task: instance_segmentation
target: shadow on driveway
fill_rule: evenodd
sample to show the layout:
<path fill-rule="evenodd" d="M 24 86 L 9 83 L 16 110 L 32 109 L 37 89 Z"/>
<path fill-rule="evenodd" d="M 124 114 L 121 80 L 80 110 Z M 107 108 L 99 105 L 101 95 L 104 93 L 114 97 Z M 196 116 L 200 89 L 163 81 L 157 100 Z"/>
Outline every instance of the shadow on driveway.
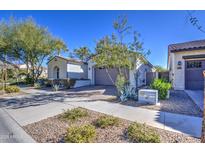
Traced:
<path fill-rule="evenodd" d="M 113 95 L 116 91 L 115 88 L 111 86 L 91 86 L 89 87 L 84 87 L 73 89 L 66 90 L 62 90 L 56 93 L 46 93 L 42 91 L 44 90 L 33 90 L 35 91 L 34 94 L 30 94 L 29 96 L 18 97 L 6 98 L 0 98 L 0 107 L 4 107 L 14 109 L 23 108 L 33 106 L 45 105 L 46 104 L 55 102 L 59 102 L 61 103 L 67 101 L 80 101 L 78 100 L 84 101 L 88 101 L 93 100 L 91 101 L 102 100 L 107 100 L 107 97 L 111 96 L 115 96 Z M 96 99 L 95 97 L 96 95 Z"/>

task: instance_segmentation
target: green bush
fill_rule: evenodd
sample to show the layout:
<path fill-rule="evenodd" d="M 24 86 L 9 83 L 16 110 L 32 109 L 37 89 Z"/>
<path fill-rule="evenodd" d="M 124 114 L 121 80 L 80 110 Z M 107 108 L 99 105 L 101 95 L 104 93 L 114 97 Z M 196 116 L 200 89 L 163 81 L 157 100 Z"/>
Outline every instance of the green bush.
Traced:
<path fill-rule="evenodd" d="M 160 138 L 159 134 L 158 134 L 152 129 L 146 126 L 146 124 L 139 124 L 135 122 L 131 124 L 130 124 L 127 131 L 129 140 L 136 143 L 158 143 L 160 142 Z"/>
<path fill-rule="evenodd" d="M 168 92 L 169 89 L 171 89 L 171 84 L 170 83 L 165 81 L 166 80 L 160 79 L 155 79 L 150 86 L 153 90 L 154 89 L 158 90 L 159 98 L 160 99 L 166 99 Z"/>
<path fill-rule="evenodd" d="M 20 91 L 20 88 L 17 86 L 6 86 L 5 90 L 7 94 L 8 93 L 16 93 Z"/>
<path fill-rule="evenodd" d="M 101 128 L 105 128 L 109 126 L 118 126 L 119 124 L 119 119 L 115 117 L 109 116 L 104 116 L 100 117 L 100 118 L 96 120 L 95 124 L 96 126 Z"/>
<path fill-rule="evenodd" d="M 33 82 L 34 82 L 32 78 L 27 76 L 25 79 L 27 85 L 28 84 L 33 84 Z"/>
<path fill-rule="evenodd" d="M 65 141 L 71 143 L 89 143 L 93 141 L 96 136 L 96 132 L 95 127 L 89 124 L 90 125 L 86 125 L 78 127 L 72 127 L 68 128 L 66 138 L 65 136 Z"/>
<path fill-rule="evenodd" d="M 64 115 L 60 116 L 64 119 L 74 121 L 79 119 L 80 118 L 88 116 L 88 112 L 84 109 L 78 108 L 73 109 L 69 110 L 62 114 Z"/>

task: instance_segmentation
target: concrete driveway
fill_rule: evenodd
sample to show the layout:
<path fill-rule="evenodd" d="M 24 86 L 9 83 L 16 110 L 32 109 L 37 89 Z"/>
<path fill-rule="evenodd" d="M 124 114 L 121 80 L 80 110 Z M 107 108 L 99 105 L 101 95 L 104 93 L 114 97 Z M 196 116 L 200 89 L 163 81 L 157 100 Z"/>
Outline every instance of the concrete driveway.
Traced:
<path fill-rule="evenodd" d="M 196 137 L 200 137 L 201 131 L 202 118 L 198 117 L 184 115 L 146 109 L 141 108 L 132 106 L 127 106 L 123 104 L 109 102 L 109 99 L 113 99 L 114 95 L 112 95 L 115 89 L 108 87 L 86 87 L 64 91 L 61 91 L 57 93 L 45 93 L 31 94 L 26 97 L 14 98 L 6 100 L 7 99 L 0 99 L 2 106 L 19 124 L 23 126 L 61 113 L 65 110 L 77 107 L 83 107 L 88 109 L 122 118 L 132 121 L 135 121 L 143 123 L 159 128 L 181 133 L 184 133 Z"/>
<path fill-rule="evenodd" d="M 203 112 L 204 97 L 204 92 L 201 90 L 187 90 L 185 91 L 194 102 Z"/>

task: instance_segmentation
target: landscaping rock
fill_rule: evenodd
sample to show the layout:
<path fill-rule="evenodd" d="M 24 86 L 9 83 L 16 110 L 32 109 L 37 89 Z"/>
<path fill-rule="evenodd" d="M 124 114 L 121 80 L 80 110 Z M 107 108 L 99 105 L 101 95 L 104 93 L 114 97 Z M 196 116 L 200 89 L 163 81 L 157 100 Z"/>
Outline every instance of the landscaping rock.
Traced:
<path fill-rule="evenodd" d="M 104 114 L 88 110 L 88 112 L 89 116 L 85 117 L 82 118 L 74 122 L 63 120 L 59 115 L 54 117 L 49 118 L 26 126 L 24 128 L 36 141 L 41 143 L 50 142 L 57 143 L 64 142 L 64 138 L 66 134 L 68 128 L 72 126 L 81 126 L 87 124 L 93 124 L 99 117 L 104 116 L 106 115 Z M 127 120 L 121 119 L 120 118 L 120 122 L 119 126 L 110 126 L 106 128 L 100 129 L 102 128 L 96 128 L 97 137 L 94 141 L 94 142 L 99 143 L 126 143 L 130 142 L 127 137 L 127 129 L 131 122 Z M 161 142 L 168 143 L 191 143 L 200 142 L 200 139 L 199 139 L 182 134 L 172 132 L 148 126 L 149 127 L 156 130 L 156 131 L 160 136 L 160 138 Z"/>

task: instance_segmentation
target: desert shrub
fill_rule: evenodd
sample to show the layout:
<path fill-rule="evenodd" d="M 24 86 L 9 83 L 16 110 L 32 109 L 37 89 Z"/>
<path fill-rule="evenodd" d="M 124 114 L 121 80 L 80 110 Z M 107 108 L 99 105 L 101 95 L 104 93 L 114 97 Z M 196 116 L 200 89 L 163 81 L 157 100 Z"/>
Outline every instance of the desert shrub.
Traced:
<path fill-rule="evenodd" d="M 58 84 L 54 84 L 53 86 L 53 90 L 56 91 L 58 91 L 60 86 Z"/>
<path fill-rule="evenodd" d="M 96 126 L 101 128 L 105 128 L 109 126 L 118 126 L 119 124 L 119 119 L 115 117 L 109 116 L 104 116 L 100 117 L 100 118 L 96 120 L 95 124 Z"/>
<path fill-rule="evenodd" d="M 88 116 L 88 112 L 84 109 L 78 108 L 73 109 L 69 110 L 62 114 L 61 118 L 72 121 L 78 120 L 80 118 Z"/>
<path fill-rule="evenodd" d="M 166 99 L 168 92 L 169 89 L 171 89 L 171 84 L 170 83 L 165 81 L 166 80 L 160 79 L 156 79 L 151 83 L 150 87 L 153 89 L 154 89 L 158 90 L 159 98 L 160 99 Z"/>
<path fill-rule="evenodd" d="M 72 127 L 68 128 L 66 138 L 65 136 L 65 141 L 71 143 L 89 143 L 93 141 L 96 136 L 96 132 L 95 127 L 89 124 L 87 125 L 76 127 Z"/>
<path fill-rule="evenodd" d="M 28 76 L 25 78 L 26 84 L 33 84 L 33 79 L 31 77 Z"/>
<path fill-rule="evenodd" d="M 129 140 L 133 142 L 140 143 L 158 143 L 160 142 L 160 138 L 159 134 L 158 134 L 152 129 L 147 126 L 145 125 L 147 124 L 140 124 L 135 122 L 131 124 L 130 124 L 127 131 Z"/>
<path fill-rule="evenodd" d="M 34 87 L 37 89 L 40 89 L 42 87 L 40 83 L 34 83 Z"/>
<path fill-rule="evenodd" d="M 16 93 L 20 91 L 20 88 L 17 86 L 6 86 L 5 88 L 5 92 L 8 93 Z"/>
<path fill-rule="evenodd" d="M 69 79 L 64 82 L 66 88 L 69 88 L 67 89 L 74 87 L 76 80 L 77 79 Z"/>

